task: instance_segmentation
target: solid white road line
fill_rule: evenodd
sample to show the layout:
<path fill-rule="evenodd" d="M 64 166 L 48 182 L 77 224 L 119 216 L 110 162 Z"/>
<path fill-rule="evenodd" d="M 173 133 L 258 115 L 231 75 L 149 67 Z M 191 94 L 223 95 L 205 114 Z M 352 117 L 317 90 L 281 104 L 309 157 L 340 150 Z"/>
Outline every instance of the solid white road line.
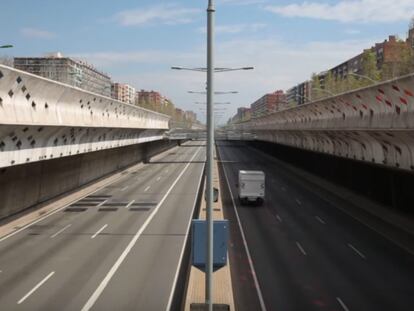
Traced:
<path fill-rule="evenodd" d="M 276 217 L 279 222 L 283 222 L 282 221 L 281 217 L 277 214 Z"/>
<path fill-rule="evenodd" d="M 306 256 L 307 255 L 305 251 L 299 242 L 296 242 L 296 244 L 299 249 L 303 254 L 304 255 Z"/>
<path fill-rule="evenodd" d="M 119 191 L 124 191 L 130 186 L 126 186 L 124 187 Z"/>
<path fill-rule="evenodd" d="M 108 225 L 109 224 L 106 224 L 100 228 L 91 238 L 92 239 L 93 239 L 105 229 Z"/>
<path fill-rule="evenodd" d="M 302 205 L 302 202 L 298 199 L 296 199 L 296 201 L 298 205 Z"/>
<path fill-rule="evenodd" d="M 125 208 L 129 208 L 135 201 L 136 200 L 132 200 L 132 201 L 128 203 L 125 207 Z"/>
<path fill-rule="evenodd" d="M 347 307 L 341 299 L 342 298 L 336 297 L 337 300 L 341 306 L 344 310 L 345 311 L 349 311 L 348 307 Z"/>
<path fill-rule="evenodd" d="M 23 302 L 32 294 L 41 286 L 51 277 L 53 276 L 55 272 L 53 271 L 50 273 L 42 280 L 33 288 L 24 296 L 17 302 L 17 304 L 21 304 Z"/>
<path fill-rule="evenodd" d="M 170 292 L 170 296 L 169 297 L 167 306 L 165 310 L 170 311 L 173 298 L 175 291 L 177 281 L 180 268 L 182 264 L 183 257 L 186 243 L 183 243 L 183 244 L 178 265 L 177 264 L 176 274 L 175 274 L 172 288 Z M 185 240 L 187 240 L 189 231 L 190 231 L 191 221 L 189 221 L 186 232 Z M 197 189 L 200 189 L 202 179 L 204 175 L 204 174 L 201 173 L 200 176 Z M 191 214 L 192 215 L 194 214 L 194 210 L 196 206 L 197 194 L 194 199 L 193 208 Z M 204 170 L 205 162 L 201 171 L 201 172 L 205 171 Z"/>
<path fill-rule="evenodd" d="M 106 200 L 105 200 L 97 205 L 97 207 L 99 207 L 106 203 L 108 200 L 107 198 Z"/>
<path fill-rule="evenodd" d="M 71 226 L 71 224 L 69 224 L 63 228 L 51 236 L 50 238 L 54 238 L 55 237 L 65 230 Z"/>
<path fill-rule="evenodd" d="M 361 257 L 364 259 L 366 259 L 365 255 L 352 245 L 353 244 L 348 243 L 348 246 Z"/>
<path fill-rule="evenodd" d="M 89 310 L 95 303 L 104 290 L 111 279 L 136 243 L 139 238 L 160 208 L 163 203 L 166 199 L 172 190 L 187 170 L 193 160 L 201 149 L 201 147 L 199 147 L 196 152 L 178 176 L 149 216 L 141 227 L 136 233 L 130 242 L 104 278 L 91 296 L 81 310 L 81 311 L 85 311 Z"/>
<path fill-rule="evenodd" d="M 264 301 L 260 286 L 257 277 L 254 266 L 244 233 L 239 216 L 237 211 L 235 202 L 227 175 L 225 166 L 223 166 L 224 170 L 224 173 L 229 191 L 234 210 L 237 220 L 241 235 L 246 252 L 253 279 L 256 289 L 262 311 L 267 311 Z"/>
<path fill-rule="evenodd" d="M 325 224 L 327 223 L 318 216 L 315 216 L 315 217 L 320 223 Z"/>
<path fill-rule="evenodd" d="M 149 186 L 145 188 L 144 191 L 145 192 L 147 192 L 150 188 L 152 186 Z"/>

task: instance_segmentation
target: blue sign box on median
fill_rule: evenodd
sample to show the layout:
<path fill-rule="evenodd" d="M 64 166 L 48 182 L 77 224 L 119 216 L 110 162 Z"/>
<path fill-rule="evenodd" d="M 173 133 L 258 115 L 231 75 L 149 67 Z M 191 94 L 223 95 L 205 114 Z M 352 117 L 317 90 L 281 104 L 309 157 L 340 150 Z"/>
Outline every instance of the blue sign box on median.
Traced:
<path fill-rule="evenodd" d="M 214 221 L 213 228 L 214 232 L 213 251 L 213 270 L 215 271 L 226 265 L 227 261 L 227 250 L 229 231 L 229 227 L 228 220 L 218 220 Z M 192 265 L 205 272 L 206 260 L 206 247 L 207 228 L 205 220 L 192 220 Z"/>

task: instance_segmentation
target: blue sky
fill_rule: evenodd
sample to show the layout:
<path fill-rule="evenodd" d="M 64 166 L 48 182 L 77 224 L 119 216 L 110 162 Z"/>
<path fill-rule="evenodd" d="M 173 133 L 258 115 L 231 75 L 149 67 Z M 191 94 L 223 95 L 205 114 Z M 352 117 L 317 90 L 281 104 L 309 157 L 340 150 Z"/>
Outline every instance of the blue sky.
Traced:
<path fill-rule="evenodd" d="M 170 65 L 205 66 L 205 29 L 207 0 L 178 1 L 148 0 L 121 0 L 117 1 L 91 0 L 52 1 L 48 0 L 1 0 L 2 7 L 1 11 L 0 44 L 12 44 L 16 47 L 6 52 L 12 56 L 40 56 L 47 52 L 60 51 L 65 55 L 83 58 L 111 75 L 114 81 L 128 83 L 138 88 L 158 90 L 173 100 L 177 106 L 197 112 L 202 120 L 202 113 L 194 102 L 204 100 L 201 96 L 186 94 L 187 90 L 203 90 L 205 75 L 199 73 L 170 71 Z M 233 114 L 239 106 L 246 106 L 264 94 L 279 89 L 286 89 L 296 83 L 306 80 L 312 73 L 327 69 L 349 58 L 392 34 L 405 38 L 410 18 L 414 15 L 414 0 L 331 0 L 327 1 L 313 0 L 216 0 L 216 66 L 254 66 L 255 70 L 251 72 L 222 73 L 217 75 L 216 90 L 238 90 L 240 94 L 225 96 L 216 100 L 233 102 L 221 121 Z"/>

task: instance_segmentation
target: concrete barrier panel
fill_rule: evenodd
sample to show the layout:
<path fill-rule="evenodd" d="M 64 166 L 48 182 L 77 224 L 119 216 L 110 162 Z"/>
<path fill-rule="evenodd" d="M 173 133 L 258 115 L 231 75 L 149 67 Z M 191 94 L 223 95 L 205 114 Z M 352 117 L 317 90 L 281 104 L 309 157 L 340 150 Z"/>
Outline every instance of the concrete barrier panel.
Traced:
<path fill-rule="evenodd" d="M 177 141 L 173 142 L 167 140 L 163 140 L 93 152 L 44 161 L 31 163 L 4 168 L 0 170 L 0 220 L 35 205 L 63 194 L 118 170 L 140 162 L 146 158 L 162 152 L 177 145 Z"/>

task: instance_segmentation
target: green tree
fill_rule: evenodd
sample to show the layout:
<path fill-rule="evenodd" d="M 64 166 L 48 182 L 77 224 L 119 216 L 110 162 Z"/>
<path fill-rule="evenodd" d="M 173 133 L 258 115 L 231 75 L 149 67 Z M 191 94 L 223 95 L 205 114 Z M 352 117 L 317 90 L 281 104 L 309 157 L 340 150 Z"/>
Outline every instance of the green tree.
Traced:
<path fill-rule="evenodd" d="M 345 91 L 351 91 L 359 88 L 363 86 L 363 85 L 360 78 L 356 78 L 355 76 L 351 75 L 347 75 L 346 79 L 345 80 L 345 84 L 346 88 Z"/>
<path fill-rule="evenodd" d="M 321 85 L 319 77 L 316 73 L 313 73 L 311 79 L 311 86 L 312 88 L 311 93 L 311 97 L 312 101 L 317 100 L 321 98 L 321 93 L 320 88 L 321 90 Z"/>
<path fill-rule="evenodd" d="M 328 71 L 324 78 L 324 89 L 328 92 L 322 92 L 324 93 L 323 95 L 324 97 L 328 97 L 329 96 L 329 92 L 335 94 L 336 92 L 336 82 L 334 77 L 331 71 Z"/>
<path fill-rule="evenodd" d="M 375 52 L 369 50 L 365 50 L 363 54 L 362 63 L 362 67 L 363 75 L 364 75 L 376 81 L 379 81 L 381 76 L 379 71 L 377 65 L 376 55 Z M 367 81 L 363 81 L 364 85 L 370 85 L 371 83 L 368 79 L 364 79 Z"/>

